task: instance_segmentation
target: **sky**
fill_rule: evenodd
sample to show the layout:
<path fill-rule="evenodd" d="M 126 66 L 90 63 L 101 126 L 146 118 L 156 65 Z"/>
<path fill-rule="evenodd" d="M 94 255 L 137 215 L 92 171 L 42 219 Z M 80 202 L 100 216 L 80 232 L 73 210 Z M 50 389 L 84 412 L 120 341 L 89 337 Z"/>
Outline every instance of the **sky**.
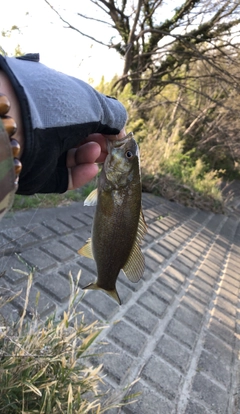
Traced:
<path fill-rule="evenodd" d="M 116 74 L 121 74 L 123 65 L 123 61 L 114 50 L 100 45 L 68 28 L 64 28 L 64 24 L 59 18 L 43 0 L 7 0 L 1 8 L 0 19 L 0 25 L 1 31 L 9 31 L 14 25 L 19 27 L 20 31 L 16 30 L 12 31 L 10 36 L 4 37 L 0 35 L 0 46 L 5 50 L 8 55 L 13 55 L 17 44 L 23 53 L 40 53 L 40 61 L 48 66 L 57 70 L 84 80 L 97 85 L 103 75 L 107 82 Z M 49 0 L 55 8 L 61 11 L 66 18 L 73 23 L 82 31 L 87 31 L 90 35 L 98 37 L 99 30 L 101 30 L 101 34 L 107 41 L 114 33 L 113 29 L 84 20 L 77 16 L 77 12 L 84 14 L 86 10 L 86 4 L 88 8 L 87 12 L 100 18 L 99 11 L 96 15 L 95 9 L 91 10 L 91 3 L 81 0 Z M 67 12 L 63 7 L 67 8 Z"/>

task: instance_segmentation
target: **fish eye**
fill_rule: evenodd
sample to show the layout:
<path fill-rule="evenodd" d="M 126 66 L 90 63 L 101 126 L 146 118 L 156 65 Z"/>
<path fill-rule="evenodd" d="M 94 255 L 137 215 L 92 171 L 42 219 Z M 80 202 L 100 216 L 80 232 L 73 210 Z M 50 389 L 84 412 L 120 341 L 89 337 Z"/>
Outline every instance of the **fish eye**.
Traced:
<path fill-rule="evenodd" d="M 129 150 L 128 151 L 127 150 L 125 154 L 126 158 L 130 159 L 133 158 L 134 154 Z"/>

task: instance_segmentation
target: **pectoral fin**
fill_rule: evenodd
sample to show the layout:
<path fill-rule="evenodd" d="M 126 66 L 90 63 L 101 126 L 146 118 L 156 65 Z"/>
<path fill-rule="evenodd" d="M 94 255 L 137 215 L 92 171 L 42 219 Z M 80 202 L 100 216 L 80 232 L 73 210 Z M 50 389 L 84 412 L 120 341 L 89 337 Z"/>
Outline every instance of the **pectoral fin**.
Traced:
<path fill-rule="evenodd" d="M 93 190 L 88 196 L 85 200 L 84 202 L 84 206 L 93 206 L 97 205 L 98 192 L 97 188 Z"/>
<path fill-rule="evenodd" d="M 82 248 L 78 250 L 78 254 L 79 254 L 86 257 L 94 260 L 92 249 L 92 246 L 91 239 L 90 237 L 87 241 L 87 242 Z"/>
<path fill-rule="evenodd" d="M 121 301 L 117 291 L 116 288 L 112 290 L 106 290 L 98 286 L 97 283 L 90 283 L 90 284 L 84 287 L 83 290 L 88 289 L 97 290 L 101 290 L 103 291 L 115 300 L 116 300 L 119 305 L 121 305 Z"/>

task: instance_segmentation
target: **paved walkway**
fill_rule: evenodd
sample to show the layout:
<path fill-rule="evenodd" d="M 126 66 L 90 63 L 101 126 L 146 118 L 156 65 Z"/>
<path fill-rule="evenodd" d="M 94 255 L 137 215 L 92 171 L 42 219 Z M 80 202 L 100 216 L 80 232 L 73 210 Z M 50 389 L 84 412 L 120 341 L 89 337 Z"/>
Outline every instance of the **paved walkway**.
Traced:
<path fill-rule="evenodd" d="M 106 386 L 122 397 L 123 388 L 137 378 L 141 379 L 132 387 L 131 392 L 142 392 L 137 402 L 112 413 L 137 414 L 191 414 L 240 413 L 239 374 L 239 337 L 240 329 L 239 318 L 240 216 L 229 217 L 184 207 L 151 195 L 143 194 L 144 214 L 149 228 L 143 247 L 146 259 L 146 269 L 143 280 L 136 284 L 131 283 L 121 274 L 117 288 L 122 301 L 121 307 L 100 291 L 87 291 L 78 309 L 84 311 L 86 323 L 97 319 L 108 323 L 109 327 L 102 331 L 95 346 L 97 352 L 104 351 L 104 355 L 95 358 L 94 362 L 103 363 Z M 6 272 L 0 279 L 1 286 L 17 291 L 21 288 L 26 289 L 27 274 L 16 272 L 15 268 L 26 272 L 26 267 L 14 253 L 18 253 L 26 262 L 35 267 L 34 284 L 28 309 L 30 314 L 35 302 L 36 293 L 40 291 L 39 310 L 43 318 L 54 310 L 60 315 L 66 307 L 69 295 L 68 274 L 70 270 L 75 279 L 80 268 L 82 272 L 79 286 L 84 286 L 93 280 L 95 265 L 92 260 L 79 256 L 76 252 L 90 235 L 92 219 L 94 208 L 83 207 L 82 203 L 75 203 L 70 206 L 17 213 L 12 217 L 5 218 L 0 224 L 0 272 Z M 22 307 L 22 300 L 19 296 L 15 301 L 2 310 L 5 317 L 15 317 Z M 100 344 L 107 341 L 107 345 Z"/>

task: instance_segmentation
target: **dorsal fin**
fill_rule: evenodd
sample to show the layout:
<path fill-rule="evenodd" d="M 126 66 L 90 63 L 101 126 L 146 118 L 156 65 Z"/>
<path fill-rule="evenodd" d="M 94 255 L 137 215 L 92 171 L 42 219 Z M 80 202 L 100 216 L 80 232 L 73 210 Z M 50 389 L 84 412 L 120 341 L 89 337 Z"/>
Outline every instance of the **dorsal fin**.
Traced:
<path fill-rule="evenodd" d="M 147 231 L 147 225 L 146 225 L 142 211 L 140 211 L 140 215 L 139 219 L 138 228 L 135 241 L 127 261 L 122 270 L 123 270 L 126 275 L 131 282 L 135 283 L 139 281 L 142 276 L 144 272 L 145 266 L 145 261 L 144 256 L 139 246 L 143 238 Z"/>

